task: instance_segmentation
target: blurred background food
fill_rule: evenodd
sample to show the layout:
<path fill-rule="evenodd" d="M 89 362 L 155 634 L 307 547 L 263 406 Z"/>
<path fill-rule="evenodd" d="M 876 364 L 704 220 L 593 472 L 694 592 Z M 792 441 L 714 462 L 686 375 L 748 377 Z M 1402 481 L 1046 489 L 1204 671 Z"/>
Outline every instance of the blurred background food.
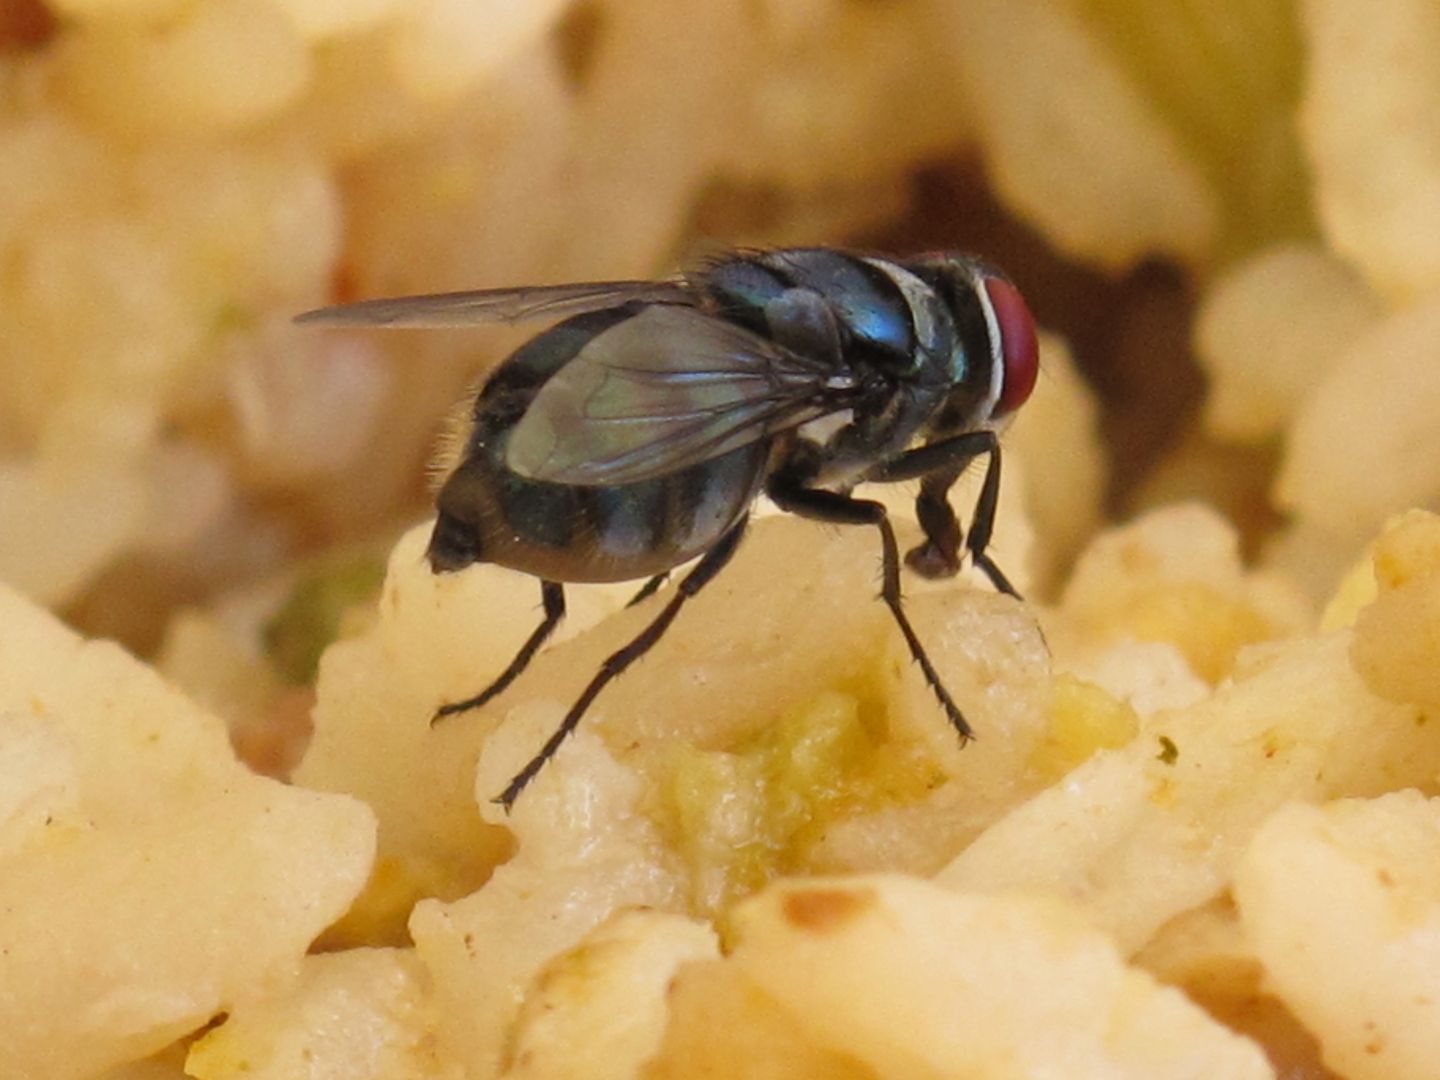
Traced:
<path fill-rule="evenodd" d="M 1429 5 L 1387 0 L 1362 17 L 1337 0 L 1144 4 L 1112 0 L 761 0 L 689 4 L 549 0 L 517 6 L 485 0 L 8 0 L 0 9 L 0 497 L 0 575 L 82 627 L 153 653 L 173 613 L 343 542 L 384 537 L 425 510 L 424 466 L 440 417 L 516 339 L 514 330 L 399 336 L 304 332 L 288 324 L 294 312 L 338 298 L 665 272 L 718 245 L 828 243 L 901 251 L 951 246 L 981 252 L 1020 281 L 1043 325 L 1063 339 L 1098 404 L 1103 502 L 1051 514 L 1068 553 L 1100 517 L 1191 494 L 1210 498 L 1242 526 L 1248 551 L 1286 562 L 1319 588 L 1385 515 L 1440 491 L 1440 455 L 1418 397 L 1435 391 L 1424 299 L 1440 272 L 1432 78 L 1424 45 L 1440 33 Z M 1073 450 L 1031 462 L 1031 485 L 1069 469 Z M 1416 459 L 1409 468 L 1374 468 L 1387 439 Z"/>
<path fill-rule="evenodd" d="M 780 871 L 904 870 L 963 886 L 1028 883 L 1037 871 L 1013 856 L 1068 816 L 1159 804 L 1222 821 L 1203 858 L 1185 828 L 1143 830 L 1145 866 L 1176 866 L 1163 889 L 1137 882 L 1099 829 L 1057 874 L 1120 949 L 1309 1076 L 1324 1076 L 1311 1033 L 1344 1023 L 1286 929 L 1289 914 L 1327 930 L 1276 869 L 1291 857 L 1346 882 L 1367 827 L 1401 836 L 1375 864 L 1387 874 L 1433 848 L 1423 800 L 1277 816 L 1242 861 L 1249 839 L 1282 801 L 1368 796 L 1434 780 L 1432 752 L 1409 743 L 1434 702 L 1435 544 L 1431 522 L 1405 518 L 1367 550 L 1394 514 L 1440 501 L 1440 7 L 1426 0 L 528 0 L 0 0 L 0 579 L 83 634 L 116 639 L 225 723 L 231 744 L 254 770 L 366 799 L 380 820 L 379 858 L 364 897 L 282 998 L 256 998 L 189 1055 L 192 1075 L 220 1078 L 320 1015 L 396 1033 L 370 1076 L 447 1076 L 430 1034 L 477 1075 L 547 1073 L 550 1011 L 606 1029 L 563 991 L 576 960 L 557 961 L 514 1032 L 514 985 L 474 983 L 472 935 L 507 937 L 522 896 L 585 911 L 538 944 L 520 934 L 496 968 L 527 980 L 611 909 L 636 903 L 711 916 Z M 545 697 L 591 666 L 620 630 L 602 627 L 528 689 L 492 746 L 473 728 L 431 736 L 422 719 L 442 691 L 461 695 L 534 611 L 532 583 L 485 574 L 439 590 L 417 560 L 428 461 L 446 413 L 526 332 L 502 327 L 409 335 L 303 330 L 290 317 L 331 301 L 419 292 L 669 273 L 721 246 L 814 244 L 900 252 L 952 247 L 981 254 L 1017 280 L 1045 333 L 1041 384 L 1009 434 L 1001 559 L 1052 612 L 1044 628 L 987 598 L 957 615 L 915 582 L 917 621 L 947 639 L 936 650 L 989 694 L 978 710 L 998 735 L 969 750 L 967 784 L 953 784 L 954 745 L 935 738 L 908 678 L 879 672 L 822 690 L 819 673 L 842 658 L 890 656 L 882 615 L 842 600 L 871 588 L 865 543 L 836 539 L 794 583 L 801 592 L 737 608 L 754 633 L 789 640 L 765 605 L 851 620 L 846 645 L 793 640 L 784 672 L 732 648 L 713 671 L 749 670 L 755 685 L 718 700 L 704 665 L 678 692 L 682 715 L 618 720 L 606 738 L 641 747 L 623 769 L 584 738 L 553 792 L 511 823 L 474 812 L 475 762 L 488 792 L 546 723 Z M 716 1053 L 697 1017 L 718 1007 L 756 1029 L 755 1061 L 790 1045 L 741 987 L 749 956 L 790 956 L 776 893 L 750 910 L 761 943 L 719 961 L 711 931 L 672 913 L 610 925 L 595 946 L 655 1010 L 678 962 L 707 960 L 680 983 L 655 1076 Z M 198 785 L 239 785 L 214 822 L 291 815 L 345 835 L 287 955 L 336 916 L 365 877 L 365 821 L 234 779 L 220 730 L 105 652 L 72 696 L 139 693 L 177 731 L 204 730 Z M 149 822 L 125 784 L 76 810 L 66 753 L 29 719 L 0 740 L 0 761 L 37 780 L 22 818 L 78 828 Z M 0 714 L 30 693 L 6 682 L 80 648 L 14 600 L 3 602 Z M 1326 1064 L 1348 1076 L 1422 1076 L 1430 1043 L 1407 1048 L 1415 1073 L 1353 1030 L 1326 1047 Z M 891 882 L 831 903 L 952 929 L 929 892 Z M 632 802 L 636 774 L 656 787 L 646 824 L 615 825 L 595 851 L 566 848 L 568 829 Z M 762 588 L 780 552 L 806 563 L 814 537 L 767 521 L 764 545 L 734 572 Z M 1206 746 L 1207 732 L 1245 732 L 1266 717 L 1265 765 Z M 1206 762 L 1228 781 L 1125 788 L 1117 777 L 1164 777 L 1176 762 Z M 623 599 L 602 589 L 574 603 L 567 635 L 594 626 Z M 1232 1076 L 1261 1066 L 1225 1033 L 1200 1059 Z M 223 987 L 182 1013 L 205 1018 L 249 993 L 222 955 Z M 1055 783 L 1099 751 L 1113 751 L 1095 797 Z M 583 813 L 564 791 L 590 766 L 600 793 Z M 675 630 L 681 666 L 705 651 L 700 623 Z M 790 1046 L 818 1076 L 858 1066 Z M 338 639 L 320 681 L 316 743 L 303 766 L 322 653 Z M 131 1059 L 67 1056 L 47 1077 Z M 1105 953 L 1103 993 L 1138 992 Z M 179 866 L 207 843 L 199 831 L 166 847 Z M 305 893 L 281 857 L 259 843 L 267 871 Z M 1188 1040 L 1192 1021 L 1160 1001 L 1153 1013 Z M 122 1076 L 178 1076 L 175 1053 Z M 1385 1001 L 1412 987 L 1401 955 Z M 1238 864 L 1247 925 L 1226 892 Z M 617 714 L 649 691 L 616 687 Z M 117 867 L 150 840 L 109 847 Z M 1359 950 L 1322 969 L 1363 968 Z M 616 884 L 616 865 L 654 870 Z"/>

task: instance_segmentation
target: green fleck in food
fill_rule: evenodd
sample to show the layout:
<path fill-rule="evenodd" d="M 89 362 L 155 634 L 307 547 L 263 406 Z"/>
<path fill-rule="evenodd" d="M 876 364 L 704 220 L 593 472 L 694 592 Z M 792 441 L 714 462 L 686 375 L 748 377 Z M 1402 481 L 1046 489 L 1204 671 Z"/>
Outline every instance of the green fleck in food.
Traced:
<path fill-rule="evenodd" d="M 375 552 L 348 552 L 324 560 L 302 576 L 283 605 L 264 627 L 263 634 L 267 654 L 280 676 L 292 684 L 305 685 L 314 682 L 320 657 L 326 648 L 346 631 L 350 615 L 359 605 L 372 603 L 384 581 L 384 562 Z"/>
<path fill-rule="evenodd" d="M 1156 759 L 1168 766 L 1173 765 L 1177 762 L 1179 755 L 1178 747 L 1168 736 L 1160 735 L 1159 740 L 1161 751 L 1156 755 Z"/>

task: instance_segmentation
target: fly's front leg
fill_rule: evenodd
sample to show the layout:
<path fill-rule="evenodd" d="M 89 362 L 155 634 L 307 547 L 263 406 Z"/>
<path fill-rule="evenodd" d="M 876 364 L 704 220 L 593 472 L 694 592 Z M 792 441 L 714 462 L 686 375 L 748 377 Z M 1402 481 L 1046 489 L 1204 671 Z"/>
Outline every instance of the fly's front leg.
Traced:
<path fill-rule="evenodd" d="M 883 504 L 823 489 L 807 487 L 802 483 L 781 476 L 773 478 L 767 486 L 767 495 L 782 509 L 810 519 L 838 524 L 872 525 L 879 530 L 882 540 L 882 599 L 889 609 L 906 642 L 913 659 L 920 667 L 928 684 L 963 742 L 973 737 L 973 732 L 961 711 L 944 686 L 903 610 L 900 576 L 900 558 L 897 540 Z"/>
<path fill-rule="evenodd" d="M 1001 476 L 1000 448 L 993 432 L 986 432 L 990 438 L 989 456 L 980 494 L 975 505 L 965 543 L 973 561 L 987 576 L 998 590 L 1017 599 L 1022 598 L 1006 576 L 988 555 L 987 550 L 993 531 L 997 511 Z"/>
<path fill-rule="evenodd" d="M 949 489 L 970 461 L 982 455 L 987 457 L 986 470 L 972 516 L 971 528 L 964 535 L 964 545 L 972 560 L 1000 592 L 1019 598 L 1018 592 L 987 552 L 995 524 L 1001 477 L 1000 445 L 993 431 L 981 430 L 952 437 L 908 452 L 872 472 L 867 478 L 885 483 L 921 478 L 921 490 L 916 503 L 917 515 L 928 540 L 907 555 L 907 563 L 925 577 L 951 576 L 959 569 L 958 550 L 961 540 L 961 528 L 948 500 Z"/>
<path fill-rule="evenodd" d="M 535 654 L 552 633 L 565 613 L 564 587 L 557 582 L 541 581 L 544 618 L 522 646 L 504 672 L 484 690 L 469 699 L 440 706 L 432 717 L 432 726 L 444 718 L 482 706 L 504 691 L 525 669 Z"/>
<path fill-rule="evenodd" d="M 709 549 L 681 581 L 674 594 L 656 617 L 631 641 L 607 658 L 542 748 L 511 781 L 504 791 L 494 800 L 508 811 L 520 794 L 574 730 L 591 704 L 603 688 L 658 642 L 685 603 L 702 589 L 730 560 L 739 544 L 748 518 L 742 518 L 715 546 Z"/>

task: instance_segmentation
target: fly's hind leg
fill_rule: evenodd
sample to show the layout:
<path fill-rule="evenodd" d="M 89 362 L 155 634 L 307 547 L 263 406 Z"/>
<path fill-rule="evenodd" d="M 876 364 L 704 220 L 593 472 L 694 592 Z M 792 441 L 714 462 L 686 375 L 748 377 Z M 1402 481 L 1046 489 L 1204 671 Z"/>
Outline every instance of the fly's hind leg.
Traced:
<path fill-rule="evenodd" d="M 1009 579 L 987 553 L 995 523 L 1001 479 L 1001 449 L 993 431 L 983 430 L 958 435 L 908 452 L 872 472 L 868 478 L 883 482 L 921 479 L 921 490 L 916 501 L 917 515 L 927 540 L 907 554 L 906 563 L 925 577 L 952 577 L 959 569 L 958 551 L 962 540 L 961 528 L 948 499 L 949 490 L 969 462 L 984 454 L 987 458 L 987 467 L 972 516 L 971 526 L 962 539 L 971 559 L 999 591 L 1020 599 Z"/>
<path fill-rule="evenodd" d="M 560 583 L 542 580 L 541 585 L 544 618 L 499 677 L 481 692 L 463 701 L 445 704 L 437 710 L 431 720 L 432 726 L 444 718 L 482 706 L 506 690 L 525 669 L 543 644 L 551 635 L 565 613 L 565 601 L 563 587 Z"/>
<path fill-rule="evenodd" d="M 634 607 L 650 597 L 667 581 L 670 575 L 668 570 L 652 576 L 633 597 L 626 603 L 626 607 Z"/>
<path fill-rule="evenodd" d="M 647 652 L 660 640 L 685 603 L 699 592 L 731 560 L 748 520 L 743 517 L 716 545 L 708 550 L 681 581 L 674 594 L 655 618 L 630 642 L 607 658 L 542 748 L 512 780 L 503 792 L 494 800 L 508 811 L 520 794 L 574 730 L 592 703 L 606 685 Z"/>
<path fill-rule="evenodd" d="M 963 743 L 973 738 L 973 731 L 939 677 L 903 609 L 901 592 L 899 547 L 884 504 L 809 486 L 777 476 L 767 487 L 767 494 L 780 508 L 806 518 L 838 524 L 872 525 L 879 530 L 882 540 L 882 599 L 889 609 L 907 644 L 910 652 Z"/>

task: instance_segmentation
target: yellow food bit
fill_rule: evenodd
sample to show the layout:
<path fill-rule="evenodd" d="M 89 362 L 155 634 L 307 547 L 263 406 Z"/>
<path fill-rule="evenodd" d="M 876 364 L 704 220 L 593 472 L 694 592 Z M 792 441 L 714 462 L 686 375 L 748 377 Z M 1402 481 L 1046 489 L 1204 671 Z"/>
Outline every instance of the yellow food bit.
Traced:
<path fill-rule="evenodd" d="M 383 856 L 377 859 L 363 890 L 343 916 L 326 930 L 317 943 L 318 950 L 331 951 L 376 945 L 399 946 L 409 943 L 407 924 L 412 909 L 420 899 L 434 897 L 444 900 L 457 899 L 481 886 L 484 876 L 435 860 L 414 856 L 400 858 Z"/>
<path fill-rule="evenodd" d="M 1207 585 L 1194 582 L 1168 582 L 1153 588 L 1140 590 L 1133 594 L 1121 616 L 1122 624 L 1137 640 L 1168 642 L 1178 647 L 1196 674 L 1215 684 L 1228 673 L 1238 652 L 1243 646 L 1274 637 L 1275 630 L 1270 621 L 1253 608 Z"/>
<path fill-rule="evenodd" d="M 1413 510 L 1395 519 L 1373 545 L 1373 583 L 1370 590 L 1371 602 L 1353 615 L 1355 634 L 1350 653 L 1352 665 L 1372 692 L 1390 701 L 1440 708 L 1440 551 L 1440 516 Z"/>
<path fill-rule="evenodd" d="M 254 1070 L 247 1046 L 237 1044 L 219 1027 L 197 1040 L 191 1048 L 186 1060 L 186 1068 L 196 1077 L 215 1078 L 247 1074 Z"/>
<path fill-rule="evenodd" d="M 1030 766 L 1044 777 L 1057 779 L 1084 762 L 1098 750 L 1125 746 L 1139 730 L 1139 718 L 1128 704 L 1117 699 L 1100 687 L 1069 674 L 1060 674 L 1053 681 L 1050 695 L 1049 724 L 1043 738 L 1031 756 Z"/>
<path fill-rule="evenodd" d="M 1370 690 L 1386 700 L 1440 708 L 1440 575 L 1432 575 L 1381 593 L 1375 601 L 1358 614 L 1350 653 L 1352 665 Z"/>
<path fill-rule="evenodd" d="M 1372 544 L 1343 576 L 1326 605 L 1320 619 L 1319 628 L 1325 633 L 1353 625 L 1360 610 L 1372 602 L 1377 597 L 1376 572 Z"/>
<path fill-rule="evenodd" d="M 1381 590 L 1398 588 L 1417 578 L 1440 574 L 1440 516 L 1422 510 L 1412 510 L 1394 520 L 1374 544 L 1374 579 Z"/>
<path fill-rule="evenodd" d="M 712 913 L 781 872 L 804 872 L 808 847 L 824 835 L 828 823 L 863 810 L 916 800 L 944 779 L 937 767 L 910 748 L 886 742 L 882 724 L 868 722 L 858 699 L 833 690 L 731 750 L 707 751 L 685 744 L 672 749 L 659 815 L 688 868 L 695 886 L 692 901 L 697 912 Z"/>

